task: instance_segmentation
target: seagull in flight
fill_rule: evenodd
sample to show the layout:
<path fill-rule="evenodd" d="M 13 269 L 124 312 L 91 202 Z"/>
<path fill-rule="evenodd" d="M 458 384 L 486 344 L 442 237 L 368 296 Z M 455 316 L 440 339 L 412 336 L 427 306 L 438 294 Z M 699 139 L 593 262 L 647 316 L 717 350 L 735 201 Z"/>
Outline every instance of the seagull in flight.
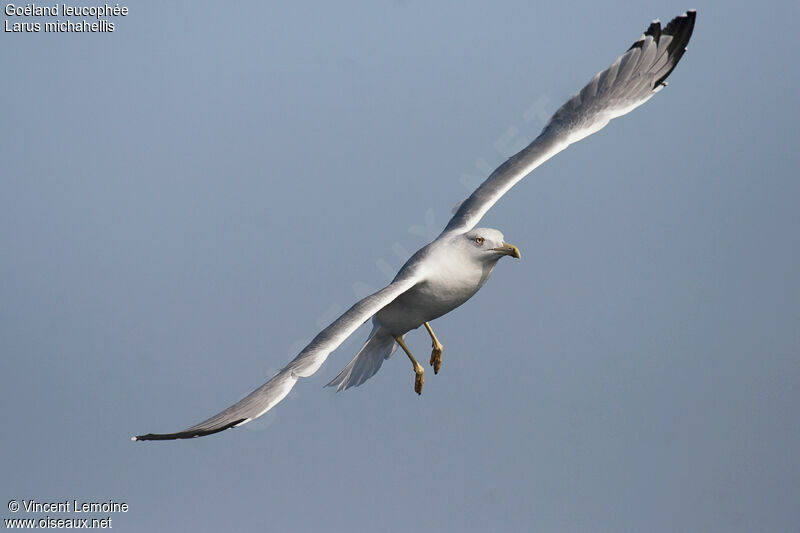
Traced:
<path fill-rule="evenodd" d="M 372 331 L 360 351 L 328 385 L 343 390 L 360 385 L 374 375 L 399 345 L 411 361 L 414 373 L 414 390 L 421 395 L 424 382 L 424 368 L 415 358 L 404 341 L 406 333 L 424 325 L 432 341 L 430 364 L 436 374 L 441 367 L 443 347 L 429 323 L 465 303 L 483 286 L 503 256 L 521 258 L 519 248 L 505 241 L 502 233 L 496 229 L 474 228 L 487 211 L 513 186 L 537 167 L 572 144 L 600 130 L 613 119 L 626 114 L 647 101 L 666 86 L 666 80 L 684 54 L 694 26 L 696 13 L 690 10 L 673 19 L 663 28 L 658 20 L 652 22 L 643 35 L 608 67 L 593 77 L 588 84 L 558 109 L 535 140 L 503 163 L 461 204 L 440 235 L 411 256 L 388 286 L 360 300 L 323 330 L 291 361 L 268 381 L 243 399 L 207 420 L 177 432 L 134 436 L 132 440 L 167 440 L 193 438 L 212 434 L 244 424 L 264 414 L 282 400 L 301 377 L 309 377 L 317 371 L 329 355 L 365 322 L 372 317 Z"/>

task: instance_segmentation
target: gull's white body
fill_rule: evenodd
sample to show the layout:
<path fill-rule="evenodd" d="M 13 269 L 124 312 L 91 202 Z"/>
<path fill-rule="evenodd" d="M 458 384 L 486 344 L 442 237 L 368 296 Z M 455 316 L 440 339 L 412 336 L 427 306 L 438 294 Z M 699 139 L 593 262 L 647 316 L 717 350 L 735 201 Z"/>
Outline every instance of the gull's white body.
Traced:
<path fill-rule="evenodd" d="M 362 384 L 379 370 L 384 360 L 389 358 L 397 347 L 395 337 L 403 337 L 406 333 L 451 311 L 464 303 L 476 293 L 488 279 L 499 259 L 509 252 L 497 253 L 506 244 L 501 233 L 497 230 L 482 228 L 465 233 L 445 232 L 432 242 L 415 253 L 398 272 L 393 284 L 409 278 L 417 281 L 413 286 L 398 296 L 375 314 L 373 318 L 373 328 L 365 344 L 348 364 L 328 385 L 342 390 Z M 518 257 L 518 249 L 513 248 Z"/>
<path fill-rule="evenodd" d="M 472 241 L 463 239 L 461 235 L 444 235 L 415 253 L 398 273 L 395 279 L 401 279 L 408 275 L 418 275 L 422 280 L 379 311 L 374 318 L 374 323 L 387 329 L 391 334 L 400 336 L 451 311 L 466 302 L 485 284 L 501 256 L 493 255 L 485 259 L 477 253 Z M 494 233 L 494 245 L 501 246 L 504 236 L 495 230 L 482 230 L 483 235 Z M 434 264 L 436 268 L 425 268 Z"/>
<path fill-rule="evenodd" d="M 177 433 L 141 435 L 133 440 L 162 440 L 197 437 L 214 433 L 243 424 L 263 414 L 283 399 L 300 377 L 307 377 L 316 372 L 331 352 L 368 319 L 373 318 L 373 329 L 367 341 L 360 351 L 330 384 L 342 389 L 359 385 L 374 375 L 396 347 L 395 337 L 400 338 L 408 332 L 451 311 L 471 298 L 486 282 L 503 253 L 496 251 L 504 244 L 502 233 L 491 229 L 473 229 L 485 213 L 512 187 L 538 166 L 571 144 L 602 129 L 612 119 L 628 113 L 648 100 L 665 86 L 664 80 L 671 73 L 683 54 L 694 27 L 695 11 L 690 11 L 674 19 L 663 29 L 657 21 L 621 56 L 597 75 L 578 93 L 558 109 L 542 132 L 532 143 L 498 167 L 461 205 L 440 236 L 414 254 L 387 287 L 359 301 L 316 336 L 297 356 L 266 383 L 235 404 L 207 420 Z"/>

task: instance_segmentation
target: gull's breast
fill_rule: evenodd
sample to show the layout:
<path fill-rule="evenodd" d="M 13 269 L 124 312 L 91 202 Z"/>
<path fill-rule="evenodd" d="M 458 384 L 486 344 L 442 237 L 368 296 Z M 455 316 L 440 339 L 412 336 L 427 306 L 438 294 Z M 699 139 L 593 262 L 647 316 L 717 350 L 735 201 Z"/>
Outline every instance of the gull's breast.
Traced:
<path fill-rule="evenodd" d="M 375 315 L 377 321 L 396 335 L 401 335 L 420 326 L 425 322 L 433 320 L 451 311 L 464 303 L 476 293 L 485 282 L 492 270 L 478 268 L 462 269 L 440 268 L 434 275 L 416 285 L 393 301 Z"/>

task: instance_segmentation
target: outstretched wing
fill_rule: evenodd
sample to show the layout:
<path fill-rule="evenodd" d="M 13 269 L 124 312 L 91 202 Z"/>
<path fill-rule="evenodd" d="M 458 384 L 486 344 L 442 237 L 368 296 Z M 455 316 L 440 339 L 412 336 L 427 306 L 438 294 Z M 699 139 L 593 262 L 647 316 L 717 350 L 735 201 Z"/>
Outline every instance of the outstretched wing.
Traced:
<path fill-rule="evenodd" d="M 331 352 L 335 349 L 363 323 L 380 310 L 416 284 L 419 280 L 413 273 L 409 273 L 381 290 L 359 301 L 321 332 L 302 350 L 298 356 L 277 373 L 266 383 L 238 402 L 216 415 L 200 423 L 178 432 L 163 434 L 149 434 L 133 437 L 132 440 L 166 440 L 192 438 L 208 435 L 244 424 L 262 415 L 283 399 L 289 392 L 300 377 L 308 377 L 316 372 Z"/>
<path fill-rule="evenodd" d="M 544 162 L 570 145 L 602 129 L 612 119 L 628 113 L 648 100 L 666 85 L 665 80 L 675 67 L 685 51 L 693 30 L 696 13 L 691 10 L 675 18 L 663 29 L 658 21 L 654 21 L 642 36 L 622 55 L 607 68 L 596 75 L 585 87 L 562 106 L 553 116 L 540 134 L 532 143 L 499 166 L 461 205 L 446 227 L 443 233 L 468 231 L 474 227 L 483 216 L 511 187 Z"/>

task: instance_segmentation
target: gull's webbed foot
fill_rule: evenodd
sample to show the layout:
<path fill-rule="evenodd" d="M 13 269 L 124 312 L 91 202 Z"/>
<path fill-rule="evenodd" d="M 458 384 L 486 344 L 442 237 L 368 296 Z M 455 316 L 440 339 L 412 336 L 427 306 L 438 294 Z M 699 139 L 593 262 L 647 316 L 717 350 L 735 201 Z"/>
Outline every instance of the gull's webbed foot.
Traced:
<path fill-rule="evenodd" d="M 413 365 L 415 374 L 415 380 L 414 389 L 417 394 L 421 395 L 424 382 L 424 367 L 418 363 L 408 348 L 403 339 L 402 336 L 394 336 L 395 341 L 398 343 L 405 352 Z"/>
<path fill-rule="evenodd" d="M 431 353 L 430 364 L 433 368 L 436 375 L 441 368 L 442 362 L 443 345 L 436 340 L 434 340 L 432 344 L 433 349 Z"/>
<path fill-rule="evenodd" d="M 417 394 L 421 395 L 424 382 L 424 367 L 417 363 L 414 368 L 415 372 L 415 380 L 414 389 Z"/>
<path fill-rule="evenodd" d="M 429 323 L 425 322 L 424 324 L 431 338 L 432 342 L 432 351 L 430 360 L 430 364 L 434 369 L 435 374 L 438 374 L 438 372 L 441 367 L 442 361 L 442 357 L 443 345 L 439 341 L 435 335 Z"/>

